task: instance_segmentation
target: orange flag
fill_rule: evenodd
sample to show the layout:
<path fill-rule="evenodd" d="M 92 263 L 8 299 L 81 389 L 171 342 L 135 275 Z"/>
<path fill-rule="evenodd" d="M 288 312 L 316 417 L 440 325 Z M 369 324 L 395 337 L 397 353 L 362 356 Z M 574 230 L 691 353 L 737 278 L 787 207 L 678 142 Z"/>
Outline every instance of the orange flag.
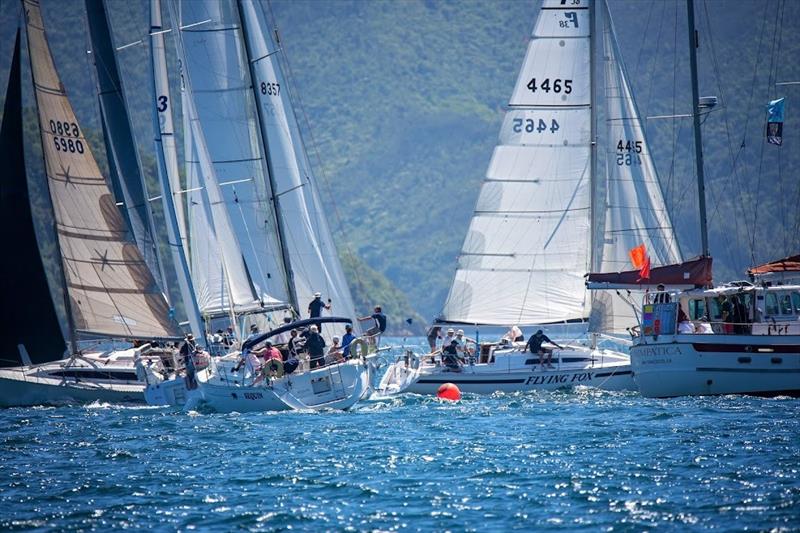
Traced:
<path fill-rule="evenodd" d="M 629 255 L 632 264 L 635 269 L 642 269 L 645 263 L 646 257 L 646 249 L 644 244 L 641 244 L 629 250 Z"/>
<path fill-rule="evenodd" d="M 640 270 L 640 280 L 646 279 L 650 279 L 650 261 L 649 256 L 645 256 L 645 258 Z"/>

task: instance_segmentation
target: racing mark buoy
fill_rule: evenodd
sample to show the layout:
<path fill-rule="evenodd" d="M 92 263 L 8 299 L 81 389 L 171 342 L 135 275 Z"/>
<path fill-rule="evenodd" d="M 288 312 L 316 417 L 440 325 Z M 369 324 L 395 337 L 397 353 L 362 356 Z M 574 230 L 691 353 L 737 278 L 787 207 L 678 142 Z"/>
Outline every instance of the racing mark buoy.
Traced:
<path fill-rule="evenodd" d="M 438 388 L 437 393 L 438 398 L 447 400 L 452 401 L 457 401 L 461 399 L 461 393 L 459 389 L 455 384 L 451 383 L 444 383 Z"/>

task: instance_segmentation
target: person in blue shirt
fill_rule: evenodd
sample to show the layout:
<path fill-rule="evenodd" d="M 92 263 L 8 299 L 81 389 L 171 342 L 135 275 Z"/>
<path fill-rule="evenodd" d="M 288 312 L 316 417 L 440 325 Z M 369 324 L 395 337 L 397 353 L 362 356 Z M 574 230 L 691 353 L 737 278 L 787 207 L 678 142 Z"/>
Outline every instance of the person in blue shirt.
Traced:
<path fill-rule="evenodd" d="M 350 345 L 356 337 L 353 333 L 353 329 L 352 325 L 348 324 L 345 326 L 346 332 L 342 338 L 342 343 L 343 355 L 345 359 L 350 358 Z"/>

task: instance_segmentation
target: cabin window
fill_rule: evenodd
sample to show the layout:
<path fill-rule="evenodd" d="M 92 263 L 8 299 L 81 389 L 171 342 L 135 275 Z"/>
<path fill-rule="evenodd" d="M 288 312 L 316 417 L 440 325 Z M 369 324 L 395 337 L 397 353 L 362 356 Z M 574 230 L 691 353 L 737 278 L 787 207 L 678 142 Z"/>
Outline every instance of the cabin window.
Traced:
<path fill-rule="evenodd" d="M 791 297 L 789 293 L 785 293 L 780 295 L 780 305 L 781 315 L 792 315 L 793 313 L 792 308 Z"/>
<path fill-rule="evenodd" d="M 765 314 L 770 316 L 779 314 L 779 311 L 777 295 L 773 293 L 767 293 L 765 300 Z"/>
<path fill-rule="evenodd" d="M 705 316 L 705 300 L 689 300 L 689 315 L 691 320 L 698 320 Z"/>
<path fill-rule="evenodd" d="M 800 292 L 795 291 L 791 293 L 791 296 L 795 313 L 796 314 L 800 314 Z"/>
<path fill-rule="evenodd" d="M 722 318 L 721 313 L 721 308 L 719 300 L 715 298 L 711 298 L 708 300 L 709 304 L 709 309 L 710 313 L 709 316 L 709 320 L 713 322 L 716 321 L 721 321 Z"/>

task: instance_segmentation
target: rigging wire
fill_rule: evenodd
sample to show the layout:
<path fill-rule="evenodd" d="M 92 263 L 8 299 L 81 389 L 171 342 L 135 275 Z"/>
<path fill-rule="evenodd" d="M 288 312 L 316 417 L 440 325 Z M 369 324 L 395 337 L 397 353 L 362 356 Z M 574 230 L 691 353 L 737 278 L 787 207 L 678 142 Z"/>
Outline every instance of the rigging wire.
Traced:
<path fill-rule="evenodd" d="M 337 224 L 337 228 L 344 253 L 349 257 L 353 266 L 352 273 L 361 294 L 365 293 L 365 287 L 357 268 L 355 268 L 356 258 L 346 234 L 340 213 L 328 178 L 308 116 L 299 91 L 289 91 L 289 95 L 294 97 L 297 105 L 292 107 L 292 111 L 298 124 L 298 130 L 301 144 L 305 147 L 306 143 L 297 118 L 296 107 L 300 109 L 305 127 L 310 139 L 310 145 L 317 161 L 317 166 L 331 204 Z M 277 43 L 287 68 L 285 75 L 289 81 L 289 87 L 296 87 L 295 77 L 281 36 L 281 42 Z M 277 36 L 278 29 L 277 21 L 272 8 L 271 0 L 266 0 L 270 18 Z"/>
<path fill-rule="evenodd" d="M 756 241 L 755 237 L 760 203 L 760 199 L 761 183 L 763 175 L 762 171 L 764 159 L 764 153 L 766 142 L 762 142 L 760 151 L 756 192 L 756 199 L 753 211 L 753 235 L 751 243 L 751 265 L 756 265 L 755 245 Z M 773 69 L 773 64 L 775 67 L 775 71 L 777 71 L 777 61 L 775 55 L 776 44 L 778 29 L 780 23 L 781 5 L 784 0 L 779 0 L 775 15 L 775 29 L 773 32 L 773 37 L 768 75 L 767 78 L 767 94 L 768 98 L 774 86 Z"/>

